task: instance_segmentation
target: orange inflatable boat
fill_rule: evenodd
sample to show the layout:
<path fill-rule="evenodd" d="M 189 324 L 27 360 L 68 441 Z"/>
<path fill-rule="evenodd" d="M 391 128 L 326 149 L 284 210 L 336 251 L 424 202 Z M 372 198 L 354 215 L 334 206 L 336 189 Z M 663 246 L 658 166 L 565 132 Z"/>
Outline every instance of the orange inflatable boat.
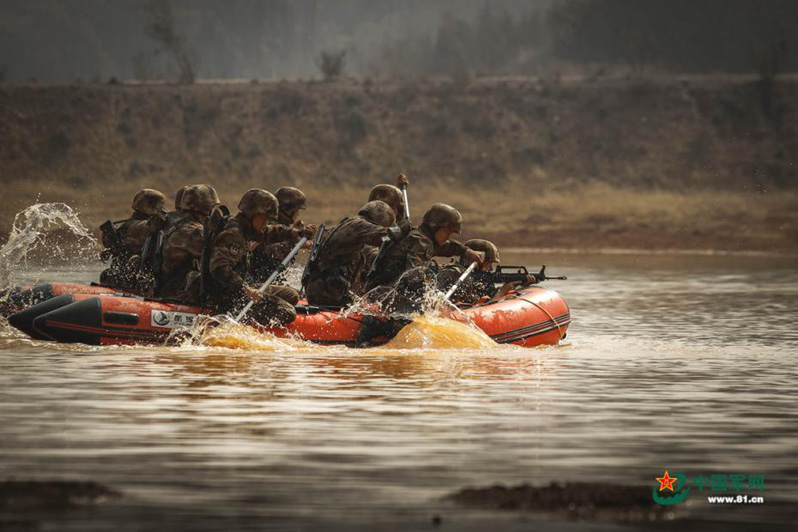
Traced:
<path fill-rule="evenodd" d="M 151 300 L 138 297 L 104 293 L 69 293 L 53 297 L 9 317 L 9 323 L 32 337 L 60 342 L 98 345 L 162 343 L 175 331 L 192 326 L 197 319 L 209 313 L 196 306 Z M 557 292 L 538 286 L 530 286 L 511 292 L 498 301 L 461 309 L 453 314 L 452 319 L 472 322 L 498 343 L 524 346 L 553 345 L 565 338 L 571 319 L 568 305 Z M 362 320 L 362 315 L 310 306 L 300 300 L 297 320 L 284 327 L 259 329 L 280 337 L 295 337 L 313 342 L 327 344 L 354 345 Z"/>

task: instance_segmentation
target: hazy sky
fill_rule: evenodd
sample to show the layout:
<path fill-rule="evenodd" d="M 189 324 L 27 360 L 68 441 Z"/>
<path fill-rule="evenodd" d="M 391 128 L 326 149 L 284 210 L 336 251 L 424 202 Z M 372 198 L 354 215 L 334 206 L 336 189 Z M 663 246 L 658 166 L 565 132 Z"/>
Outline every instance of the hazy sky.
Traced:
<path fill-rule="evenodd" d="M 346 49 L 350 73 L 361 72 L 370 52 L 396 39 L 432 34 L 444 15 L 470 21 L 485 4 L 485 0 L 171 0 L 177 25 L 195 59 L 201 77 L 309 77 L 317 74 L 316 61 L 320 51 Z M 0 66 L 9 78 L 20 81 L 36 78 L 41 81 L 106 80 L 112 76 L 125 79 L 143 75 L 156 77 L 171 73 L 174 67 L 166 54 L 156 54 L 156 46 L 146 35 L 149 0 L 0 0 Z M 548 0 L 491 0 L 490 8 L 519 15 L 539 6 L 550 4 Z"/>

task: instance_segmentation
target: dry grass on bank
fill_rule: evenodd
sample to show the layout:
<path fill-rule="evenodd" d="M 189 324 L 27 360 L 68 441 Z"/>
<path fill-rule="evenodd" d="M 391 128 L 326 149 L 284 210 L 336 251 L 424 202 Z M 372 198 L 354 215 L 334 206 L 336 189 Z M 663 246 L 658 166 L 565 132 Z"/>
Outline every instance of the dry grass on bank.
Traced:
<path fill-rule="evenodd" d="M 726 191 L 643 191 L 598 184 L 565 188 L 537 187 L 523 180 L 507 182 L 499 188 L 469 188 L 446 183 L 412 183 L 409 192 L 413 218 L 418 223 L 425 208 L 436 202 L 448 202 L 461 210 L 465 218 L 465 237 L 485 236 L 504 246 L 591 249 L 608 247 L 638 249 L 764 250 L 798 253 L 798 192 L 738 193 Z M 87 226 L 96 227 L 106 219 L 121 219 L 128 215 L 130 199 L 138 188 L 146 186 L 160 188 L 168 194 L 178 186 L 141 181 L 121 187 L 78 190 L 64 183 L 52 183 L 44 187 L 34 182 L 18 182 L 7 199 L 8 210 L 1 214 L 0 228 L 6 235 L 15 213 L 36 202 L 62 201 L 77 209 Z M 355 212 L 366 200 L 368 187 L 339 186 L 339 187 L 310 185 L 302 186 L 309 198 L 309 208 L 304 217 L 307 222 L 336 222 L 342 217 Z M 217 188 L 223 201 L 233 210 L 241 194 L 253 184 L 232 186 L 217 182 Z"/>

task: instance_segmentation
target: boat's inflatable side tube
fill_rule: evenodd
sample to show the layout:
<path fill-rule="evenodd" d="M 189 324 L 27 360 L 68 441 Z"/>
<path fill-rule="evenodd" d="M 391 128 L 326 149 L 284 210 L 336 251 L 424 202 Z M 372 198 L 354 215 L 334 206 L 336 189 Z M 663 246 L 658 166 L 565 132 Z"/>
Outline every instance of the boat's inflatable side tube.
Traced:
<path fill-rule="evenodd" d="M 16 287 L 10 290 L 7 296 L 0 301 L 0 315 L 7 316 L 39 303 L 64 294 L 88 294 L 95 295 L 119 293 L 121 289 L 116 289 L 111 287 L 95 284 L 88 285 L 79 283 L 43 283 L 32 287 L 24 286 Z"/>
<path fill-rule="evenodd" d="M 95 297 L 72 303 L 49 312 L 34 319 L 33 326 L 40 333 L 58 342 L 67 343 L 83 343 L 91 345 L 101 345 L 100 329 L 102 308 L 99 298 Z"/>
<path fill-rule="evenodd" d="M 199 315 L 204 314 L 201 308 L 188 305 L 147 300 L 135 297 L 104 294 L 95 296 L 89 295 L 75 295 L 75 302 L 35 318 L 33 326 L 40 333 L 58 342 L 71 343 L 85 343 L 91 345 L 136 344 L 163 343 L 176 330 L 191 327 Z"/>
<path fill-rule="evenodd" d="M 74 296 L 70 294 L 64 294 L 36 304 L 26 309 L 11 315 L 8 319 L 9 324 L 35 339 L 42 340 L 52 340 L 52 338 L 35 329 L 34 324 L 34 320 L 40 316 L 70 304 L 74 302 Z"/>

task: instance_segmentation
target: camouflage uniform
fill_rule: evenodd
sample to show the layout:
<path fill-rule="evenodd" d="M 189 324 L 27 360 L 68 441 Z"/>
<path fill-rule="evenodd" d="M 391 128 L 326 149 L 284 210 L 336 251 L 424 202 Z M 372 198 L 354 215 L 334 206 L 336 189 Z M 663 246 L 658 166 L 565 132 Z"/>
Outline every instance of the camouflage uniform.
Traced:
<path fill-rule="evenodd" d="M 168 216 L 164 231 L 161 273 L 161 289 L 159 297 L 170 299 L 181 299 L 186 300 L 191 299 L 187 292 L 187 280 L 190 273 L 199 270 L 198 265 L 202 255 L 203 235 L 203 226 L 191 213 L 183 211 L 175 211 Z"/>
<path fill-rule="evenodd" d="M 111 258 L 111 265 L 100 274 L 100 283 L 123 288 L 133 288 L 136 284 L 136 271 L 134 258 L 140 254 L 149 234 L 148 223 L 149 216 L 136 212 L 131 218 L 120 223 L 114 224 L 116 231 L 122 241 L 122 246 L 118 247 L 109 234 L 102 233 L 102 244 L 106 249 L 102 256 Z"/>
<path fill-rule="evenodd" d="M 246 283 L 249 249 L 251 243 L 255 242 L 266 245 L 295 238 L 291 230 L 279 225 L 267 226 L 263 233 L 256 232 L 246 214 L 240 213 L 229 220 L 223 231 L 214 237 L 210 259 L 210 270 L 211 278 L 209 300 L 219 313 L 234 313 L 241 309 L 249 300 L 244 290 Z M 257 322 L 265 325 L 270 323 L 285 324 L 292 322 L 296 317 L 295 305 L 298 301 L 298 293 L 290 287 L 271 285 L 267 290 L 262 300 L 254 305 L 248 316 Z"/>
<path fill-rule="evenodd" d="M 285 241 L 264 245 L 259 245 L 252 251 L 251 262 L 251 278 L 254 283 L 259 284 L 263 283 L 287 256 L 293 248 L 293 244 Z M 276 225 L 280 226 L 286 231 L 290 231 L 294 222 L 283 210 L 279 211 Z M 275 281 L 284 282 L 285 277 L 281 274 Z"/>
<path fill-rule="evenodd" d="M 160 271 L 160 289 L 159 297 L 186 300 L 193 299 L 187 285 L 192 274 L 199 271 L 199 264 L 202 255 L 203 239 L 203 221 L 220 202 L 216 191 L 208 185 L 192 185 L 181 188 L 177 195 L 177 205 L 179 209 L 167 214 L 164 226 L 164 235 L 162 247 L 162 263 Z"/>
<path fill-rule="evenodd" d="M 134 212 L 129 220 L 113 224 L 120 241 L 115 240 L 109 232 L 103 231 L 102 240 L 105 250 L 102 256 L 105 261 L 110 257 L 112 261 L 110 266 L 100 274 L 100 283 L 127 288 L 135 288 L 137 284 L 138 262 L 137 258 L 141 253 L 147 238 L 150 234 L 150 219 L 160 215 L 166 202 L 166 197 L 159 191 L 145 188 L 141 190 L 134 196 L 131 207 Z"/>
<path fill-rule="evenodd" d="M 405 236 L 410 229 L 409 223 L 403 222 L 398 226 L 393 226 L 397 218 L 389 205 L 381 201 L 371 201 L 362 207 L 357 216 L 344 218 L 337 226 L 326 233 L 321 241 L 316 261 L 308 265 L 308 278 L 306 288 L 308 300 L 311 304 L 338 306 L 346 306 L 352 303 L 356 295 L 362 292 L 361 274 L 368 262 L 368 258 L 386 237 L 395 241 Z"/>
<path fill-rule="evenodd" d="M 366 255 L 370 249 L 381 244 L 382 240 L 388 233 L 388 228 L 373 223 L 361 217 L 346 217 L 334 228 L 327 233 L 320 247 L 318 264 L 314 265 L 309 275 L 306 292 L 309 303 L 317 305 L 346 306 L 352 304 L 355 294 L 360 292 L 360 278 L 367 261 Z"/>
<path fill-rule="evenodd" d="M 414 229 L 403 239 L 389 248 L 378 270 L 372 278 L 367 280 L 366 291 L 378 286 L 387 286 L 395 284 L 404 272 L 416 267 L 427 266 L 434 256 L 448 257 L 455 256 L 461 257 L 467 249 L 463 244 L 455 240 L 449 240 L 441 245 L 436 245 L 431 228 L 423 223 L 420 227 Z"/>

